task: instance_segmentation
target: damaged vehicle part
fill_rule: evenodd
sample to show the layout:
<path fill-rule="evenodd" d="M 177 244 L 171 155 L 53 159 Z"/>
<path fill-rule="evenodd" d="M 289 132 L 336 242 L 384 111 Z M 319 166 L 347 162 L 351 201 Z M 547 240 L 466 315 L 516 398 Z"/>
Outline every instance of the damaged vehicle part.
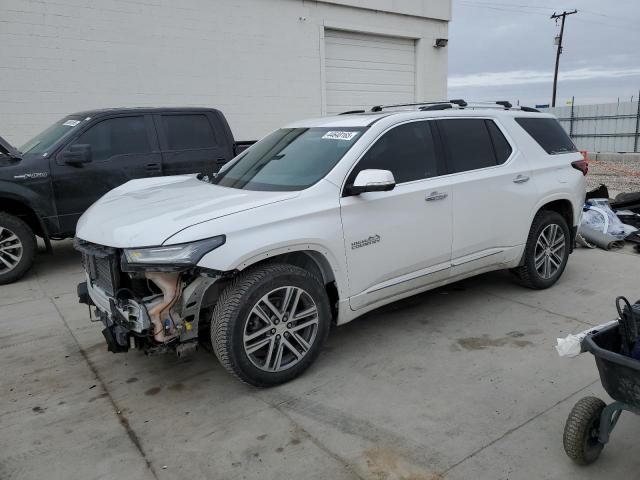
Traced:
<path fill-rule="evenodd" d="M 164 248 L 153 248 L 120 250 L 95 245 L 76 239 L 75 247 L 83 253 L 83 261 L 88 279 L 78 286 L 79 301 L 95 308 L 97 317 L 106 325 L 103 332 L 110 351 L 117 352 L 126 351 L 131 347 L 143 348 L 148 354 L 174 349 L 181 343 L 198 342 L 198 317 L 207 288 L 220 277 L 193 267 L 203 254 L 224 243 L 224 236 L 192 243 Z M 187 349 L 183 344 L 178 353 L 184 353 Z"/>

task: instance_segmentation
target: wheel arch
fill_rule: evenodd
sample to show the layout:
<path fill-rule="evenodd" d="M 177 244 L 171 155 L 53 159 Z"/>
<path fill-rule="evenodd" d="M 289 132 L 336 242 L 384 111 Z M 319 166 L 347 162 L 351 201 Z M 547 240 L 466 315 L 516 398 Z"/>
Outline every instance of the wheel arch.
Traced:
<path fill-rule="evenodd" d="M 325 254 L 309 246 L 305 249 L 291 247 L 261 254 L 245 261 L 235 270 L 227 273 L 224 277 L 212 284 L 204 295 L 203 305 L 214 306 L 220 294 L 239 272 L 265 264 L 282 263 L 297 266 L 311 272 L 320 279 L 323 284 L 328 297 L 332 312 L 332 321 L 337 323 L 338 309 L 338 303 L 340 298 L 339 287 L 341 283 L 336 277 L 335 269 Z M 207 321 L 201 317 L 200 322 Z"/>
<path fill-rule="evenodd" d="M 560 214 L 567 221 L 567 225 L 571 228 L 574 223 L 574 211 L 572 203 L 569 199 L 559 199 L 550 201 L 541 206 L 535 214 L 543 210 L 554 211 Z"/>
<path fill-rule="evenodd" d="M 569 199 L 565 198 L 556 198 L 558 199 L 548 200 L 540 205 L 535 211 L 530 220 L 529 232 L 533 227 L 533 223 L 538 214 L 543 211 L 552 211 L 561 215 L 565 220 L 569 228 L 570 236 L 570 254 L 573 250 L 577 229 L 574 225 L 574 212 L 573 205 Z M 518 264 L 519 268 L 524 265 L 526 253 L 526 245 L 522 255 Z"/>
<path fill-rule="evenodd" d="M 29 203 L 21 199 L 6 195 L 0 195 L 0 211 L 18 217 L 26 223 L 36 235 L 44 238 L 48 238 L 48 233 L 40 217 Z"/>

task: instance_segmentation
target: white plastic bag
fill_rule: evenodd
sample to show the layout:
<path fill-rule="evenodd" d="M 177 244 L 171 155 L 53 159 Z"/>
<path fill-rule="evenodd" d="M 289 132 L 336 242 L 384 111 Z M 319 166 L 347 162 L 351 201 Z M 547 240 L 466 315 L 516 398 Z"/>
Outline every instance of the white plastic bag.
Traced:
<path fill-rule="evenodd" d="M 607 199 L 588 199 L 584 206 L 585 210 L 582 216 L 581 224 L 595 230 L 615 237 L 619 240 L 623 240 L 624 238 L 635 230 L 630 230 L 631 227 L 622 223 L 615 213 L 610 207 Z"/>
<path fill-rule="evenodd" d="M 618 319 L 600 325 L 583 331 L 577 334 L 570 334 L 563 338 L 557 338 L 556 350 L 561 357 L 575 357 L 581 353 L 581 344 L 583 340 L 588 334 L 597 332 L 605 328 L 618 323 Z"/>

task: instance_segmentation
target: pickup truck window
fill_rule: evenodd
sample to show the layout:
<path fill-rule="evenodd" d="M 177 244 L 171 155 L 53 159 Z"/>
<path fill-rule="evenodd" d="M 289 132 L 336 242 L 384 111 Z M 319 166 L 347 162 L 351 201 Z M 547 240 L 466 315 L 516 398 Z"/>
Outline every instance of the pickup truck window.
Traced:
<path fill-rule="evenodd" d="M 103 161 L 117 155 L 141 153 L 147 153 L 151 151 L 148 138 L 144 117 L 140 116 L 132 116 L 128 117 L 119 117 L 105 120 L 91 127 L 76 140 L 73 144 L 86 144 L 91 145 L 92 161 Z"/>
<path fill-rule="evenodd" d="M 357 141 L 365 127 L 337 127 L 335 128 L 294 128 L 277 130 L 257 143 L 233 164 L 214 179 L 213 183 L 226 187 L 249 190 L 272 191 L 296 191 L 305 189 L 316 183 L 328 173 Z"/>
<path fill-rule="evenodd" d="M 214 148 L 217 144 L 214 132 L 210 123 L 206 116 L 201 114 L 191 114 L 187 115 L 162 115 L 162 125 L 169 150 L 180 150 L 210 148 Z"/>
<path fill-rule="evenodd" d="M 43 154 L 49 152 L 51 148 L 61 140 L 77 130 L 78 126 L 82 123 L 83 119 L 76 116 L 67 116 L 52 125 L 28 141 L 20 147 L 19 151 L 24 154 L 28 153 L 35 154 Z"/>

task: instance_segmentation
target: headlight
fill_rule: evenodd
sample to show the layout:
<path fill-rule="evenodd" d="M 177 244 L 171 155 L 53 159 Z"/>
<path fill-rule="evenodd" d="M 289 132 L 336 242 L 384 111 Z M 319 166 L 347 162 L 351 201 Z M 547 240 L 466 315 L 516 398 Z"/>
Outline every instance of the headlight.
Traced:
<path fill-rule="evenodd" d="M 134 249 L 125 249 L 124 252 L 127 262 L 131 264 L 186 266 L 194 265 L 207 253 L 224 244 L 226 239 L 225 234 L 211 238 L 189 243 L 166 246 L 153 247 Z"/>

